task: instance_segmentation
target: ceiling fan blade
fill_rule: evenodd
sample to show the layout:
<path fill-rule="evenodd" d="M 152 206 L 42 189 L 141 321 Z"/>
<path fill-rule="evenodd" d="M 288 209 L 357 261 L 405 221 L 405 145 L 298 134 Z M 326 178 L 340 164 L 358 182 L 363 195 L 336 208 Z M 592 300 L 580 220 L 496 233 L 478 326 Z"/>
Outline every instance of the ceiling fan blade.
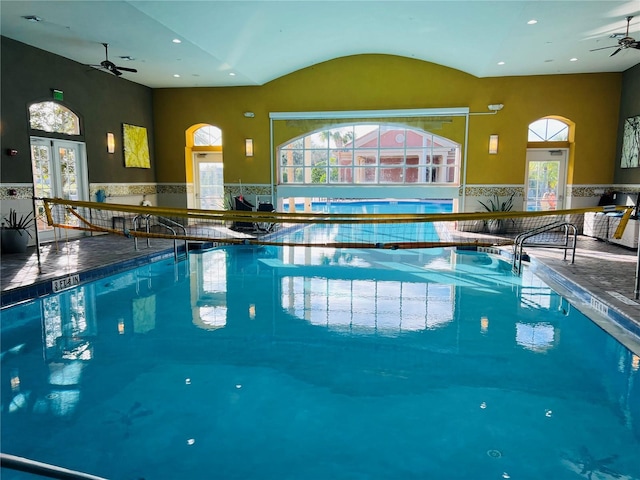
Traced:
<path fill-rule="evenodd" d="M 618 45 L 611 45 L 613 46 L 603 47 L 599 48 L 590 50 L 591 52 L 605 49 L 614 48 L 618 47 Z"/>
<path fill-rule="evenodd" d="M 617 50 L 613 52 L 610 56 L 611 57 L 615 55 L 622 50 L 622 48 L 618 48 Z"/>
<path fill-rule="evenodd" d="M 119 66 L 116 66 L 117 69 L 129 72 L 137 73 L 137 70 L 132 68 L 123 67 Z"/>
<path fill-rule="evenodd" d="M 117 76 L 121 76 L 122 74 L 122 72 L 121 72 L 115 68 L 110 70 L 113 74 Z"/>
<path fill-rule="evenodd" d="M 629 48 L 640 49 L 640 41 L 635 41 L 629 45 Z"/>

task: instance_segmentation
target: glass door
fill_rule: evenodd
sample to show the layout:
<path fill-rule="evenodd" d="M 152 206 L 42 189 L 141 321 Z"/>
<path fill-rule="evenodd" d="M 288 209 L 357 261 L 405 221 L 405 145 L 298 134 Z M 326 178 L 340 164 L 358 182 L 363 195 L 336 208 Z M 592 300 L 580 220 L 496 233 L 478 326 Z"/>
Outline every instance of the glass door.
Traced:
<path fill-rule="evenodd" d="M 543 149 L 528 149 L 527 155 L 526 189 L 525 210 L 530 211 L 555 210 L 564 208 L 565 190 L 566 164 L 567 153 L 566 149 L 547 150 Z"/>
<path fill-rule="evenodd" d="M 52 139 L 31 137 L 31 154 L 35 197 L 58 198 L 73 200 L 88 200 L 88 185 L 85 150 L 83 143 Z M 41 202 L 36 202 L 38 232 L 40 241 L 50 241 L 54 239 L 54 229 L 47 224 L 43 206 Z M 67 230 L 67 236 L 74 237 L 83 235 L 82 231 Z M 73 224 L 77 224 L 78 220 L 70 214 L 68 220 Z"/>
<path fill-rule="evenodd" d="M 224 184 L 222 154 L 221 152 L 194 153 L 195 204 L 197 209 L 220 210 L 225 210 L 224 193 Z"/>

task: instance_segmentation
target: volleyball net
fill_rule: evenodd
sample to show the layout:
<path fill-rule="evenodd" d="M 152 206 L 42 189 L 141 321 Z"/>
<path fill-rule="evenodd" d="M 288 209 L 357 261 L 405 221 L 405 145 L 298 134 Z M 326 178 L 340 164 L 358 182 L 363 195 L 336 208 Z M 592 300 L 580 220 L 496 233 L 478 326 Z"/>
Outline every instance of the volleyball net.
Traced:
<path fill-rule="evenodd" d="M 395 249 L 458 246 L 499 246 L 512 245 L 517 237 L 526 232 L 540 232 L 527 238 L 529 243 L 551 244 L 566 233 L 565 225 L 574 225 L 577 232 L 603 239 L 618 239 L 622 237 L 633 207 L 613 206 L 530 212 L 426 213 L 395 213 L 391 214 L 357 213 L 278 212 L 272 209 L 242 210 L 208 210 L 169 208 L 43 198 L 36 201 L 42 208 L 42 215 L 50 227 L 118 235 L 138 239 L 163 238 L 216 245 L 237 244 L 288 246 L 316 246 L 340 248 L 374 248 Z"/>

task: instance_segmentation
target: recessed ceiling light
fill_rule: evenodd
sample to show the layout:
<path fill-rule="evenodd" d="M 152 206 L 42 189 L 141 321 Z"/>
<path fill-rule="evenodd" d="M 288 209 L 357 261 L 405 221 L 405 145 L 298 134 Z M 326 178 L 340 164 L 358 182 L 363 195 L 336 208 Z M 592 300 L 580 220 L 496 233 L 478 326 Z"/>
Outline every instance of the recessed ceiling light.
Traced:
<path fill-rule="evenodd" d="M 181 40 L 177 38 L 174 38 L 172 41 L 172 42 L 177 44 L 181 43 Z"/>
<path fill-rule="evenodd" d="M 527 24 L 529 25 L 533 25 L 537 23 L 538 21 L 534 19 L 532 19 L 528 21 Z"/>
<path fill-rule="evenodd" d="M 578 58 L 574 57 L 569 60 L 572 62 L 574 62 L 578 60 Z"/>
<path fill-rule="evenodd" d="M 500 65 L 504 65 L 506 63 L 503 61 L 501 61 L 496 64 Z"/>
<path fill-rule="evenodd" d="M 173 77 L 178 78 L 181 76 L 178 74 L 174 74 Z"/>
<path fill-rule="evenodd" d="M 235 76 L 236 74 L 234 72 L 230 72 L 229 75 L 230 76 Z"/>

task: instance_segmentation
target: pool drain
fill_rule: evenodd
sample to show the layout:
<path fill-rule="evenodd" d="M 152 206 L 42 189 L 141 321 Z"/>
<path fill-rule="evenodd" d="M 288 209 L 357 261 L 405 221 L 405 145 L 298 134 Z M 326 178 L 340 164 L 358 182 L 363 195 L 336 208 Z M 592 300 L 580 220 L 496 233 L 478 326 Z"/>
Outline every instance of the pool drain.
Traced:
<path fill-rule="evenodd" d="M 498 450 L 492 449 L 487 451 L 487 455 L 492 458 L 500 458 L 502 455 L 500 451 Z"/>

